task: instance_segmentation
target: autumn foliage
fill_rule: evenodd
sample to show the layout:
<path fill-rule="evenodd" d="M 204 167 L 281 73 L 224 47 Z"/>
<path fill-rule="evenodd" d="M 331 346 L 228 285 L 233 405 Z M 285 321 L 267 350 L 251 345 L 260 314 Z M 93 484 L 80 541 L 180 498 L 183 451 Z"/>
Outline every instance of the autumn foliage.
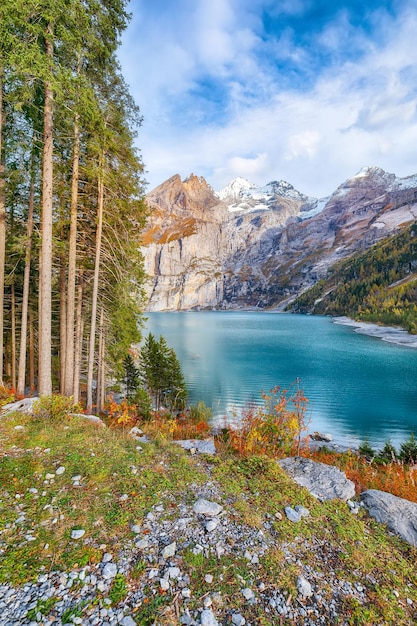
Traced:
<path fill-rule="evenodd" d="M 263 454 L 274 457 L 295 453 L 299 454 L 305 443 L 303 437 L 307 429 L 307 422 L 306 413 L 308 401 L 298 385 L 292 390 L 282 389 L 277 386 L 268 393 L 262 393 L 263 406 L 249 406 L 243 411 L 238 428 L 227 425 L 223 433 L 223 438 L 232 450 L 243 456 Z"/>

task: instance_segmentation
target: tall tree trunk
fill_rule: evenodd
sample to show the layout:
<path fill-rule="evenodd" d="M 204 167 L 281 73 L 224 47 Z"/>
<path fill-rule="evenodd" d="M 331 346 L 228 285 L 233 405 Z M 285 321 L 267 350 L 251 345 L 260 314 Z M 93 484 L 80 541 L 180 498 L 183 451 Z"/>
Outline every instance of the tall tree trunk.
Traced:
<path fill-rule="evenodd" d="M 16 389 L 16 307 L 15 286 L 14 277 L 11 286 L 11 385 L 13 389 Z"/>
<path fill-rule="evenodd" d="M 79 162 L 80 137 L 79 120 L 79 116 L 76 112 L 74 124 L 74 140 L 73 153 L 72 176 L 71 203 L 70 228 L 68 259 L 67 298 L 66 344 L 66 353 L 64 385 L 63 390 L 64 395 L 71 396 L 74 392 L 74 361 L 75 357 L 74 346 L 75 295 L 76 285 L 76 256 L 78 204 Z"/>
<path fill-rule="evenodd" d="M 98 178 L 98 198 L 97 219 L 96 240 L 95 259 L 92 303 L 91 316 L 90 335 L 88 357 L 87 382 L 87 401 L 86 412 L 91 414 L 93 402 L 93 379 L 94 365 L 95 343 L 97 308 L 99 276 L 102 236 L 104 201 L 104 185 L 102 167 L 102 163 L 103 159 L 100 159 L 99 173 Z"/>
<path fill-rule="evenodd" d="M 22 304 L 21 323 L 20 346 L 18 370 L 17 395 L 21 397 L 25 395 L 26 361 L 27 337 L 28 309 L 30 278 L 31 254 L 33 225 L 34 193 L 35 184 L 33 169 L 32 167 L 30 190 L 26 236 L 27 234 L 25 261 Z"/>
<path fill-rule="evenodd" d="M 60 261 L 60 274 L 59 278 L 60 294 L 60 346 L 59 350 L 60 356 L 60 392 L 64 394 L 66 358 L 66 329 L 67 313 L 66 290 L 66 281 L 65 258 L 62 254 Z M 61 241 L 65 241 L 62 234 Z"/>
<path fill-rule="evenodd" d="M 32 396 L 35 390 L 35 336 L 33 314 L 33 310 L 29 308 L 29 381 L 30 395 Z"/>
<path fill-rule="evenodd" d="M 97 378 L 97 414 L 101 413 L 104 407 L 105 387 L 105 379 L 104 356 L 104 308 L 102 305 L 101 307 L 99 329 L 99 346 L 98 355 Z"/>
<path fill-rule="evenodd" d="M 53 198 L 53 92 L 51 80 L 46 80 L 44 88 L 44 125 L 43 148 L 42 179 L 41 245 L 40 256 L 39 297 L 39 355 L 38 386 L 40 395 L 50 395 L 52 391 L 51 357 L 52 339 L 51 335 L 52 299 L 51 289 L 52 283 L 52 220 Z M 48 65 L 51 69 L 53 65 L 53 29 L 50 23 L 46 31 L 45 52 Z"/>
<path fill-rule="evenodd" d="M 6 219 L 5 196 L 5 164 L 4 153 L 3 130 L 4 121 L 3 110 L 3 83 L 4 69 L 0 65 L 0 384 L 3 384 L 3 371 L 4 349 L 4 290 L 5 268 L 5 254 L 6 232 Z"/>
<path fill-rule="evenodd" d="M 79 271 L 78 281 L 77 296 L 76 325 L 75 346 L 75 350 L 73 378 L 73 395 L 75 403 L 79 401 L 80 389 L 80 378 L 83 349 L 83 332 L 84 328 L 83 305 L 83 291 L 84 287 L 83 276 L 83 268 L 81 267 Z"/>

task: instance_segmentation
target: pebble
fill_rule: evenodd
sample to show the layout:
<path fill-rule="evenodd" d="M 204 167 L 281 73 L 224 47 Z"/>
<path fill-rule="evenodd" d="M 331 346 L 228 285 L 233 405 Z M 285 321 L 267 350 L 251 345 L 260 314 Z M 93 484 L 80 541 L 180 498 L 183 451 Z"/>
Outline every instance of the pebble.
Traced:
<path fill-rule="evenodd" d="M 172 542 L 172 543 L 165 547 L 162 552 L 162 558 L 165 560 L 174 556 L 175 556 L 176 550 L 176 542 Z"/>
<path fill-rule="evenodd" d="M 218 626 L 218 622 L 212 610 L 210 609 L 204 609 L 201 614 L 201 619 L 200 617 L 201 625 L 202 626 Z"/>
<path fill-rule="evenodd" d="M 232 624 L 235 626 L 243 626 L 246 624 L 246 620 L 245 619 L 242 615 L 238 613 L 234 613 L 232 616 Z"/>
<path fill-rule="evenodd" d="M 105 580 L 111 579 L 115 577 L 117 573 L 117 568 L 116 564 L 112 563 L 107 563 L 104 567 L 102 572 L 103 578 L 107 579 Z"/>
<path fill-rule="evenodd" d="M 241 591 L 241 592 L 245 599 L 248 601 L 255 599 L 255 595 L 252 589 L 248 588 L 246 588 Z"/>
<path fill-rule="evenodd" d="M 310 511 L 308 509 L 301 505 L 296 505 L 294 508 L 295 511 L 302 517 L 307 517 L 310 515 Z"/>
<path fill-rule="evenodd" d="M 222 506 L 215 502 L 209 501 L 203 498 L 199 498 L 194 505 L 193 509 L 196 514 L 202 515 L 208 517 L 216 517 L 223 510 Z"/>
<path fill-rule="evenodd" d="M 56 471 L 56 475 L 62 475 L 65 471 L 65 467 L 63 466 L 59 466 L 61 467 L 58 467 Z"/>
<path fill-rule="evenodd" d="M 306 597 L 310 597 L 313 593 L 311 584 L 309 582 L 304 576 L 300 575 L 297 580 L 297 584 L 296 585 L 299 592 L 301 596 Z"/>
<path fill-rule="evenodd" d="M 213 581 L 214 580 L 213 575 L 209 574 L 208 574 L 206 575 L 205 576 L 205 582 L 209 584 L 211 584 Z"/>
<path fill-rule="evenodd" d="M 74 539 L 79 539 L 83 537 L 85 533 L 85 530 L 83 529 L 76 529 L 71 532 L 71 538 Z"/>
<path fill-rule="evenodd" d="M 285 513 L 288 519 L 293 522 L 296 523 L 301 521 L 301 514 L 288 505 L 286 508 L 285 506 Z"/>
<path fill-rule="evenodd" d="M 213 518 L 205 524 L 205 528 L 207 532 L 211 532 L 216 529 L 220 522 L 221 521 L 217 518 Z"/>

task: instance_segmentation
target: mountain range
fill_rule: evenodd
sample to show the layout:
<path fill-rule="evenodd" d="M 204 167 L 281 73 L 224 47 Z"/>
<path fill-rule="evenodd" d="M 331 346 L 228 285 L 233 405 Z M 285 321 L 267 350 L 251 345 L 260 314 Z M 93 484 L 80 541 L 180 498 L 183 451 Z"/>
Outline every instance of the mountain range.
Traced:
<path fill-rule="evenodd" d="M 376 167 L 366 167 L 343 183 L 328 197 L 319 199 L 303 195 L 283 180 L 270 182 L 261 188 L 243 178 L 238 178 L 216 193 L 203 178 L 192 174 L 184 181 L 176 174 L 147 194 L 149 217 L 143 236 L 142 249 L 148 281 L 146 310 L 233 309 L 281 309 L 322 278 L 326 278 L 328 269 L 338 261 L 368 249 L 381 239 L 396 234 L 417 219 L 417 175 L 401 178 Z"/>

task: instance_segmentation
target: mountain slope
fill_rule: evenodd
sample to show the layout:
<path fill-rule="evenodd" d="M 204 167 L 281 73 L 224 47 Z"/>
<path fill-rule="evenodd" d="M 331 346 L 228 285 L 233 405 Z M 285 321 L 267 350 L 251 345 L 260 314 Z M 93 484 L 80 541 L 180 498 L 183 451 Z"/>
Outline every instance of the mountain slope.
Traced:
<path fill-rule="evenodd" d="M 366 252 L 339 263 L 330 268 L 327 278 L 320 281 L 313 287 L 297 298 L 292 307 L 293 311 L 337 315 L 347 315 L 363 321 L 378 322 L 390 325 L 398 325 L 415 334 L 417 333 L 417 224 L 413 224 L 398 235 L 381 241 Z"/>
<path fill-rule="evenodd" d="M 326 276 L 329 268 L 337 262 L 359 251 L 367 249 L 381 239 L 399 231 L 417 219 L 417 176 L 400 179 L 379 168 L 367 167 L 341 185 L 330 197 L 319 200 L 301 194 L 285 181 L 274 181 L 260 188 L 241 177 L 216 194 L 202 177 L 191 176 L 183 182 L 177 174 L 148 194 L 147 199 L 151 210 L 147 229 L 144 234 L 143 247 L 148 283 L 149 310 L 171 310 L 201 308 L 260 308 L 282 306 Z"/>

